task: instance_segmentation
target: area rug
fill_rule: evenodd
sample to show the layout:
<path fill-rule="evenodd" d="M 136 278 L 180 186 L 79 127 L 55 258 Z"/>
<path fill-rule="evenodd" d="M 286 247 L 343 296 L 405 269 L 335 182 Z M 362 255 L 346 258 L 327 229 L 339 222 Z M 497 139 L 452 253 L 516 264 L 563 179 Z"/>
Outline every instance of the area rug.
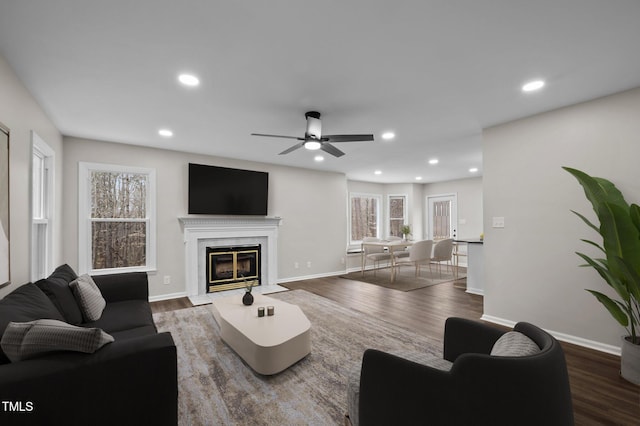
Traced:
<path fill-rule="evenodd" d="M 366 270 L 363 276 L 361 271 L 352 272 L 341 276 L 343 278 L 365 282 L 388 288 L 406 292 L 438 284 L 460 280 L 466 278 L 466 268 L 459 267 L 457 276 L 452 272 L 452 268 L 448 267 L 442 266 L 441 275 L 436 265 L 432 265 L 431 271 L 426 267 L 422 267 L 419 278 L 415 276 L 415 268 L 411 266 L 400 268 L 393 283 L 390 281 L 391 268 L 383 268 L 375 270 Z"/>
<path fill-rule="evenodd" d="M 252 371 L 220 338 L 218 326 L 212 314 L 210 305 L 154 314 L 154 319 L 159 331 L 170 331 L 177 346 L 179 394 L 179 425 L 343 425 L 346 409 L 346 392 L 347 374 L 353 368 L 359 366 L 365 349 L 422 351 L 442 356 L 442 344 L 439 340 L 421 336 L 388 323 L 382 319 L 343 307 L 327 299 L 302 290 L 294 290 L 275 294 L 271 297 L 300 306 L 311 323 L 311 337 L 312 349 L 309 355 L 283 372 L 273 376 L 262 376 Z"/>

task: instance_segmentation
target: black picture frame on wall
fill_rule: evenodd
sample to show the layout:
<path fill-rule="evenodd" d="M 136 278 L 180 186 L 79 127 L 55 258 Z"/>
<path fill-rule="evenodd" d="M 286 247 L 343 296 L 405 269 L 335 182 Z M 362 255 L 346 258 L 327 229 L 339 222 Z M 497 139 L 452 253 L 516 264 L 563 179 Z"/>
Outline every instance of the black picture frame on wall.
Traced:
<path fill-rule="evenodd" d="M 9 182 L 9 129 L 0 122 L 0 288 L 10 285 L 10 224 L 9 193 L 10 189 Z"/>

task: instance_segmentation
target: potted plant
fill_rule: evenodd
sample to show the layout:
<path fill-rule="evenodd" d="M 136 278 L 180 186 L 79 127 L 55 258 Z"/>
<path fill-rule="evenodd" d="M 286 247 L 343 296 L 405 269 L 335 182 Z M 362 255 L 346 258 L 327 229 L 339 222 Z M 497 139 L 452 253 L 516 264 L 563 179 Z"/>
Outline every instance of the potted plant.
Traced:
<path fill-rule="evenodd" d="M 403 239 L 408 240 L 411 233 L 411 226 L 407 224 L 405 224 L 401 226 L 400 230 L 403 235 Z"/>
<path fill-rule="evenodd" d="M 576 253 L 586 262 L 585 266 L 593 267 L 610 287 L 614 290 L 618 297 L 614 299 L 600 292 L 593 290 L 587 290 L 597 298 L 619 324 L 626 328 L 628 334 L 622 338 L 621 375 L 630 382 L 640 385 L 640 205 L 627 203 L 622 194 L 613 183 L 605 179 L 591 176 L 579 170 L 565 167 L 562 168 L 574 176 L 583 187 L 586 197 L 591 203 L 599 221 L 599 226 L 590 222 L 583 214 L 572 211 L 590 227 L 600 234 L 603 244 L 584 239 L 582 241 L 599 249 L 605 256 L 601 258 L 593 258 L 583 253 Z"/>

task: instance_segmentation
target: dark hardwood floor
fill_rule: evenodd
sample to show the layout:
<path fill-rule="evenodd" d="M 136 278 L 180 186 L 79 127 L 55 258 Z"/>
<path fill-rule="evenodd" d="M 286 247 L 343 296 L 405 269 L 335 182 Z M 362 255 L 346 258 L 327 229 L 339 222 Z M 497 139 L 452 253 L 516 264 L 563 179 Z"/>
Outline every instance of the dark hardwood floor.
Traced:
<path fill-rule="evenodd" d="M 442 339 L 445 319 L 453 315 L 478 320 L 482 314 L 482 297 L 466 293 L 460 284 L 445 283 L 409 292 L 402 292 L 361 282 L 334 277 L 290 282 L 282 286 L 292 289 L 302 289 L 330 299 L 344 306 L 374 315 L 383 315 L 387 321 L 421 334 Z M 619 357 L 595 351 L 574 345 L 562 343 L 567 362 L 573 399 L 576 425 L 640 425 L 640 387 L 630 384 L 619 376 Z M 186 308 L 192 306 L 187 298 L 152 303 L 152 310 L 156 312 Z"/>

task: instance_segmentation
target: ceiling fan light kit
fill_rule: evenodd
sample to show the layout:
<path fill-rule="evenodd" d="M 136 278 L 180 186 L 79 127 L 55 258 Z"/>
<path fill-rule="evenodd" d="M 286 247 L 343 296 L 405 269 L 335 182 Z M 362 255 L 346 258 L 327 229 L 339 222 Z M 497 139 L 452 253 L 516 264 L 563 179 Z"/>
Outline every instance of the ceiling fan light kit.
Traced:
<path fill-rule="evenodd" d="M 307 121 L 307 125 L 304 137 L 289 136 L 265 134 L 252 133 L 253 136 L 274 137 L 281 138 L 294 139 L 301 141 L 282 152 L 279 155 L 287 154 L 304 146 L 307 150 L 317 150 L 319 149 L 336 157 L 342 157 L 344 153 L 330 143 L 353 142 L 373 141 L 375 137 L 371 134 L 323 135 L 321 131 L 322 125 L 319 112 L 315 111 L 310 111 L 305 113 L 305 117 Z"/>

